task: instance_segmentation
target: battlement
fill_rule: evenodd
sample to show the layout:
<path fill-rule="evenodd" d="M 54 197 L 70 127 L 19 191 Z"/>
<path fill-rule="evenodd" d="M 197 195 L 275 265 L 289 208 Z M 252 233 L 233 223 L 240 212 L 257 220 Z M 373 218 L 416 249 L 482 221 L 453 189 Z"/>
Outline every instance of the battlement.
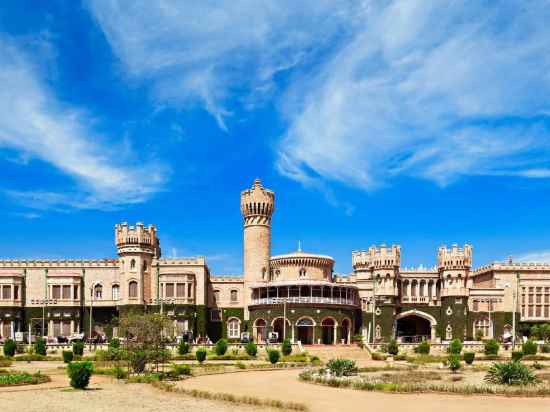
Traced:
<path fill-rule="evenodd" d="M 493 263 L 476 268 L 473 275 L 478 275 L 486 273 L 493 271 L 510 271 L 514 272 L 535 271 L 550 271 L 550 263 L 544 262 L 493 262 Z"/>
<path fill-rule="evenodd" d="M 91 260 L 87 259 L 79 260 L 72 260 L 62 259 L 56 260 L 34 259 L 30 259 L 28 260 L 0 260 L 0 268 L 19 268 L 23 269 L 40 268 L 48 269 L 53 268 L 80 268 L 111 267 L 111 268 L 118 267 L 118 259 L 101 259 Z"/>
<path fill-rule="evenodd" d="M 472 265 L 472 246 L 466 243 L 462 249 L 457 244 L 453 244 L 452 248 L 448 248 L 444 245 L 438 248 L 438 254 L 437 265 L 440 270 L 444 269 L 448 270 L 457 269 L 469 269 Z"/>
<path fill-rule="evenodd" d="M 252 188 L 241 192 L 241 213 L 244 217 L 245 225 L 254 224 L 270 224 L 272 215 L 274 211 L 274 205 L 275 197 L 274 192 L 262 186 L 260 179 L 256 179 Z"/>
<path fill-rule="evenodd" d="M 390 248 L 385 245 L 378 246 L 372 245 L 367 251 L 352 251 L 352 263 L 354 270 L 359 269 L 392 269 L 400 266 L 400 245 L 392 245 Z"/>
<path fill-rule="evenodd" d="M 160 252 L 159 241 L 157 234 L 156 227 L 152 225 L 145 227 L 143 223 L 139 222 L 134 226 L 129 226 L 127 222 L 115 225 L 115 241 L 119 254 L 122 253 L 132 252 L 134 253 L 139 252 L 150 253 L 160 258 Z"/>

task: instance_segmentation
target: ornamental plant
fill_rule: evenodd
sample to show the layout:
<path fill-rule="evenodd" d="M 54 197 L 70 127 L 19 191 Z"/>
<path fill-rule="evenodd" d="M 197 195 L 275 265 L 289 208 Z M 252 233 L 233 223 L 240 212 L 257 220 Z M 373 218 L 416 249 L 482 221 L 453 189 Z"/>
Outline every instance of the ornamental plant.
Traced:
<path fill-rule="evenodd" d="M 462 350 L 463 347 L 463 343 L 457 338 L 458 339 L 454 339 L 450 342 L 448 347 L 447 350 L 449 354 L 460 354 Z"/>
<path fill-rule="evenodd" d="M 64 351 L 62 352 L 63 358 L 64 363 L 69 363 L 73 361 L 73 352 L 71 351 Z"/>
<path fill-rule="evenodd" d="M 538 348 L 538 346 L 535 342 L 531 340 L 527 340 L 522 346 L 522 350 L 524 355 L 536 355 Z"/>
<path fill-rule="evenodd" d="M 180 355 L 184 355 L 188 354 L 190 350 L 190 346 L 188 342 L 187 342 L 182 339 L 179 343 L 178 346 L 178 354 Z"/>
<path fill-rule="evenodd" d="M 215 351 L 216 355 L 220 356 L 224 355 L 227 351 L 228 347 L 228 343 L 227 340 L 223 339 L 219 339 L 215 346 Z"/>
<path fill-rule="evenodd" d="M 327 363 L 327 367 L 332 374 L 338 377 L 346 376 L 350 376 L 356 374 L 358 370 L 354 361 L 347 359 L 332 359 Z"/>
<path fill-rule="evenodd" d="M 205 348 L 198 348 L 195 354 L 197 361 L 201 364 L 205 361 L 207 356 L 207 352 Z"/>
<path fill-rule="evenodd" d="M 108 344 L 108 350 L 115 350 L 120 348 L 120 340 L 117 338 L 111 338 Z"/>
<path fill-rule="evenodd" d="M 497 355 L 500 347 L 499 343 L 494 339 L 490 339 L 484 342 L 484 351 L 485 355 Z"/>
<path fill-rule="evenodd" d="M 471 365 L 474 361 L 475 357 L 475 353 L 473 352 L 464 352 L 464 362 L 465 360 L 466 364 Z"/>
<path fill-rule="evenodd" d="M 77 342 L 74 342 L 72 347 L 73 351 L 73 354 L 76 356 L 82 356 L 84 351 L 84 342 L 80 341 L 75 341 Z"/>
<path fill-rule="evenodd" d="M 391 355 L 397 355 L 399 350 L 399 348 L 396 340 L 395 339 L 391 339 L 387 346 L 387 353 L 389 353 Z"/>
<path fill-rule="evenodd" d="M 512 362 L 500 363 L 498 362 L 493 364 L 488 371 L 484 379 L 487 382 L 492 384 L 513 385 L 523 385 L 534 384 L 538 382 L 538 380 L 531 370 L 526 366 L 520 362 L 510 361 Z"/>
<path fill-rule="evenodd" d="M 512 361 L 518 362 L 522 359 L 523 355 L 524 355 L 522 351 L 513 351 L 512 354 L 511 359 L 512 357 Z"/>
<path fill-rule="evenodd" d="M 287 356 L 291 354 L 292 352 L 292 347 L 291 343 L 289 339 L 285 339 L 282 344 L 281 347 L 281 351 L 284 356 Z"/>
<path fill-rule="evenodd" d="M 271 364 L 275 364 L 279 361 L 280 357 L 280 354 L 279 350 L 273 349 L 271 349 L 267 351 L 268 355 L 268 358 Z"/>
<path fill-rule="evenodd" d="M 89 383 L 91 376 L 93 372 L 93 366 L 92 362 L 85 361 L 83 362 L 72 362 L 68 364 L 67 372 L 70 379 L 70 384 L 73 388 L 78 389 L 83 389 L 87 387 Z"/>
<path fill-rule="evenodd" d="M 4 344 L 3 351 L 5 356 L 8 357 L 12 357 L 15 355 L 17 346 L 15 341 L 11 339 L 7 339 Z"/>
<path fill-rule="evenodd" d="M 38 337 L 35 342 L 34 345 L 34 349 L 35 353 L 39 355 L 46 356 L 46 342 L 43 338 L 39 337 Z"/>
<path fill-rule="evenodd" d="M 453 372 L 455 372 L 461 368 L 460 358 L 460 354 L 450 354 L 448 358 L 448 365 L 449 369 Z"/>
<path fill-rule="evenodd" d="M 419 345 L 414 348 L 415 353 L 422 354 L 429 354 L 430 352 L 430 343 L 427 341 L 422 341 Z"/>
<path fill-rule="evenodd" d="M 136 373 L 142 373 L 145 371 L 147 360 L 147 356 L 145 351 L 141 350 L 137 350 L 131 354 L 131 364 L 132 370 Z"/>
<path fill-rule="evenodd" d="M 246 344 L 245 349 L 246 353 L 250 356 L 255 357 L 257 354 L 257 347 L 255 343 L 251 341 Z"/>

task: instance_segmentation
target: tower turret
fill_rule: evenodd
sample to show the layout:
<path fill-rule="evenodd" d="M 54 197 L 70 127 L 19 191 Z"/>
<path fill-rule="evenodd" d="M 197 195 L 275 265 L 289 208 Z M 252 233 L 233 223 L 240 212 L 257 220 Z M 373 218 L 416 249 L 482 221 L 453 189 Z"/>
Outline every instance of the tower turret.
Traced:
<path fill-rule="evenodd" d="M 273 192 L 263 187 L 261 183 L 260 179 L 256 179 L 251 189 L 244 190 L 241 194 L 240 203 L 241 213 L 243 217 L 244 233 L 244 242 L 243 240 L 244 251 L 243 258 L 245 290 L 244 302 L 245 308 L 245 317 L 248 317 L 247 307 L 251 297 L 251 290 L 248 285 L 254 283 L 268 280 L 269 276 L 269 263 L 271 255 L 271 220 L 274 209 L 275 196 Z"/>
<path fill-rule="evenodd" d="M 359 279 L 367 280 L 368 279 L 376 281 L 375 287 L 376 295 L 397 296 L 396 279 L 399 271 L 400 263 L 400 245 L 394 245 L 389 247 L 384 244 L 378 247 L 374 245 L 370 247 L 367 251 L 352 251 L 352 260 L 353 268 Z"/>
<path fill-rule="evenodd" d="M 442 288 L 442 295 L 446 295 L 459 296 L 467 294 L 466 290 L 468 278 L 472 264 L 472 246 L 465 243 L 464 248 L 460 248 L 455 243 L 450 249 L 445 246 L 441 246 L 438 250 L 438 255 L 437 264 L 440 275 Z"/>

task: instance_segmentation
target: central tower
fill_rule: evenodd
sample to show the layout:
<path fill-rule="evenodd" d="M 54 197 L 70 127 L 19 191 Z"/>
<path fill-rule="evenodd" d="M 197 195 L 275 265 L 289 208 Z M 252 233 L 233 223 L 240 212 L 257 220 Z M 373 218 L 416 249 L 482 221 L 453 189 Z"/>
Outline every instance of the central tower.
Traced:
<path fill-rule="evenodd" d="M 274 209 L 274 205 L 275 197 L 273 192 L 262 187 L 260 179 L 256 179 L 252 188 L 242 191 L 240 201 L 241 213 L 243 217 L 244 233 L 244 239 L 243 243 L 244 249 L 243 258 L 245 291 L 244 292 L 244 307 L 245 319 L 248 319 L 248 306 L 251 299 L 251 284 L 261 282 L 266 282 L 269 278 L 269 265 L 271 254 L 271 220 Z"/>

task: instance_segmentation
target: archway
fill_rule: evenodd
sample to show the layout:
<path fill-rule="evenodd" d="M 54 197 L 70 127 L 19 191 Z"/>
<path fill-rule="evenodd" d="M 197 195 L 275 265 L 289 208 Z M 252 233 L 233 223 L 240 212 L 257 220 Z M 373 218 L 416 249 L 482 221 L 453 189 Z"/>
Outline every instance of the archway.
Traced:
<path fill-rule="evenodd" d="M 287 339 L 289 336 L 291 332 L 291 325 L 287 318 L 286 323 L 286 329 L 285 331 L 284 325 L 284 321 L 282 317 L 273 320 L 272 325 L 272 330 L 278 334 L 277 342 L 282 343 L 285 338 L 285 334 Z"/>
<path fill-rule="evenodd" d="M 425 340 L 431 340 L 435 339 L 435 331 L 437 323 L 434 317 L 426 313 L 414 310 L 404 312 L 396 316 L 396 329 L 395 327 L 396 339 L 405 343 L 410 343 L 419 342 Z"/>
<path fill-rule="evenodd" d="M 351 326 L 350 320 L 346 318 L 347 319 L 342 320 L 341 325 L 341 338 L 344 342 L 345 344 L 349 344 L 350 342 L 350 324 Z"/>
<path fill-rule="evenodd" d="M 326 318 L 321 321 L 322 337 L 322 343 L 328 345 L 336 343 L 336 321 L 332 318 Z"/>
<path fill-rule="evenodd" d="M 254 324 L 254 340 L 259 343 L 264 342 L 266 338 L 266 321 L 263 319 L 257 319 Z"/>
<path fill-rule="evenodd" d="M 298 340 L 303 344 L 308 345 L 313 344 L 314 340 L 314 321 L 309 318 L 303 318 L 298 320 L 296 324 L 297 330 Z"/>

